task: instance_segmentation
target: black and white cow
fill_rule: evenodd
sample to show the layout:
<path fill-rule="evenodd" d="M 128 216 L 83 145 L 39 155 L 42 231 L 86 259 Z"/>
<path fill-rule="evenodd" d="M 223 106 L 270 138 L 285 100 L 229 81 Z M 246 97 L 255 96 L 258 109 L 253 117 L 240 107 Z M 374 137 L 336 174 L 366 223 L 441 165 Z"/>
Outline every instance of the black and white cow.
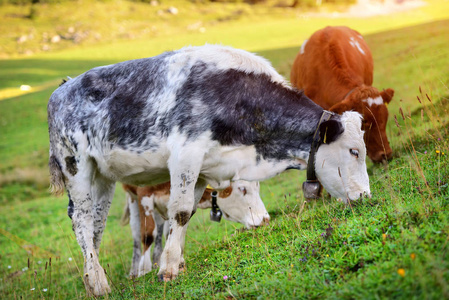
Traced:
<path fill-rule="evenodd" d="M 321 141 L 315 157 L 314 168 L 318 178 L 330 194 L 345 201 L 358 199 L 361 195 L 370 191 L 365 161 L 366 154 L 360 114 L 346 111 L 343 115 L 327 115 L 328 120 L 323 121 L 323 109 L 295 89 L 291 88 L 266 60 L 248 52 L 220 46 L 207 45 L 200 47 L 188 47 L 151 58 L 141 59 L 95 68 L 63 84 L 52 95 L 48 104 L 48 117 L 50 141 L 50 155 L 49 166 L 54 194 L 62 194 L 64 185 L 73 204 L 72 225 L 84 256 L 84 279 L 87 291 L 99 296 L 110 291 L 105 273 L 98 260 L 99 248 L 116 181 L 138 185 L 152 185 L 171 180 L 171 191 L 168 209 L 170 231 L 160 262 L 159 279 L 168 281 L 175 278 L 179 272 L 188 222 L 208 183 L 212 185 L 225 187 L 235 180 L 264 180 L 289 169 L 305 169 L 314 136 Z"/>

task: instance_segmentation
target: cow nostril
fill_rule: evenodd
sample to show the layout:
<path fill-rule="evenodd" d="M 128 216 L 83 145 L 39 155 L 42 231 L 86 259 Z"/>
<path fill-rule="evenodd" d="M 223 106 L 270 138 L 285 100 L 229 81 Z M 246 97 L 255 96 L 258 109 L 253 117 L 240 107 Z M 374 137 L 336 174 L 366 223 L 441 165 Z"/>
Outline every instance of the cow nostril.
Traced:
<path fill-rule="evenodd" d="M 268 225 L 270 220 L 270 218 L 268 217 L 264 217 L 262 223 L 262 225 Z"/>
<path fill-rule="evenodd" d="M 252 229 L 257 228 L 259 227 L 268 225 L 269 223 L 270 218 L 268 217 L 263 217 L 263 218 L 260 224 L 258 225 L 251 225 L 250 228 Z"/>

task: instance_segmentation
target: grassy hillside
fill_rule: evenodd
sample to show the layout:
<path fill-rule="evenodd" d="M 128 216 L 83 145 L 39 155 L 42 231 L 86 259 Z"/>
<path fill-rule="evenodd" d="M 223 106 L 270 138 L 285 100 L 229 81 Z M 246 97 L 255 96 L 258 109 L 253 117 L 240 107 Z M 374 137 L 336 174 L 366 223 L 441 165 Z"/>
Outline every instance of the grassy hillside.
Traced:
<path fill-rule="evenodd" d="M 65 50 L 0 60 L 0 148 L 6 153 L 0 157 L 0 203 L 47 195 L 48 178 L 45 167 L 48 150 L 47 137 L 43 134 L 47 130 L 45 105 L 49 96 L 65 76 L 73 77 L 93 67 L 134 58 L 156 55 L 166 50 L 176 49 L 188 45 L 200 45 L 206 43 L 220 43 L 254 51 L 269 59 L 284 76 L 289 77 L 291 65 L 302 41 L 315 30 L 327 25 L 348 25 L 364 34 L 373 53 L 375 61 L 375 86 L 379 88 L 393 87 L 397 93 L 390 107 L 390 111 L 397 113 L 400 104 L 408 113 L 420 105 L 415 96 L 420 85 L 424 92 L 436 99 L 447 95 L 447 77 L 443 67 L 447 61 L 447 21 L 434 21 L 445 17 L 449 19 L 449 1 L 433 0 L 427 6 L 395 14 L 368 18 L 330 17 L 327 15 L 310 15 L 299 9 L 276 8 L 268 10 L 263 6 L 251 6 L 212 4 L 208 6 L 198 5 L 202 18 L 220 18 L 218 14 L 246 8 L 244 16 L 237 18 L 226 18 L 221 22 L 212 22 L 206 31 L 189 30 L 183 25 L 161 17 L 157 20 L 164 22 L 163 28 L 171 26 L 180 32 L 174 36 L 172 31 L 149 38 L 118 40 L 112 43 L 97 41 L 95 45 L 81 44 Z M 59 24 L 61 20 L 52 18 L 57 10 L 76 9 L 58 4 L 43 4 L 41 8 L 52 12 L 41 15 L 40 19 L 17 23 L 17 28 L 6 22 L 2 28 L 11 29 L 0 32 L 19 32 L 23 26 L 50 26 L 55 23 Z M 95 2 L 95 6 L 85 5 L 80 7 L 76 15 L 92 26 L 97 26 L 80 17 L 78 13 L 94 8 L 99 11 L 110 2 Z M 180 19 L 189 21 L 197 17 L 198 11 L 189 4 L 184 4 L 190 7 Z M 15 10 L 26 8 L 2 6 L 0 12 L 11 17 L 18 17 Z M 143 5 L 145 4 L 114 2 L 110 5 L 118 11 L 123 9 L 114 5 Z M 412 26 L 401 29 L 396 29 L 429 21 L 425 28 L 417 30 Z M 388 133 L 394 137 L 397 133 L 394 126 L 389 126 Z M 20 85 L 28 85 L 32 88 L 28 91 L 20 90 Z M 147 25 L 157 21 L 150 18 Z M 65 3 L 65 5 L 78 5 L 75 3 Z M 393 123 L 393 113 L 389 121 Z M 133 18 L 140 18 L 138 13 Z"/>
<path fill-rule="evenodd" d="M 319 201 L 305 203 L 299 188 L 305 176 L 304 172 L 290 171 L 263 183 L 261 194 L 272 218 L 271 225 L 245 232 L 238 225 L 228 222 L 220 224 L 208 222 L 208 211 L 197 214 L 190 224 L 186 246 L 187 272 L 175 281 L 165 284 L 156 281 L 156 271 L 136 280 L 127 280 L 132 248 L 130 229 L 119 225 L 124 199 L 123 190 L 117 188 L 101 250 L 101 263 L 107 270 L 113 292 L 110 298 L 119 299 L 221 298 L 419 298 L 440 299 L 449 297 L 449 268 L 446 253 L 448 245 L 449 164 L 448 160 L 449 106 L 448 43 L 449 19 L 416 25 L 424 20 L 440 19 L 449 3 L 442 1 L 432 6 L 391 16 L 367 19 L 330 19 L 322 17 L 303 19 L 268 17 L 263 24 L 258 17 L 244 18 L 217 25 L 203 33 L 189 33 L 173 38 L 162 36 L 146 40 L 119 42 L 112 45 L 81 46 L 63 51 L 0 61 L 0 113 L 0 294 L 7 299 L 22 297 L 26 299 L 48 298 L 63 299 L 85 298 L 85 294 L 81 279 L 83 260 L 66 213 L 67 198 L 50 198 L 46 192 L 48 148 L 46 102 L 62 77 L 76 75 L 94 66 L 132 58 L 152 55 L 188 44 L 202 44 L 206 41 L 223 43 L 255 51 L 271 60 L 276 68 L 288 77 L 290 67 L 302 40 L 315 30 L 327 24 L 347 24 L 363 33 L 373 53 L 375 61 L 375 85 L 380 88 L 393 87 L 397 93 L 390 107 L 389 135 L 396 158 L 386 166 L 368 164 L 373 197 L 349 208 L 326 197 Z M 12 97 L 20 84 L 30 84 L 34 90 Z"/>
<path fill-rule="evenodd" d="M 162 37 L 171 36 L 175 40 L 184 36 L 200 35 L 210 38 L 216 30 L 221 31 L 225 28 L 233 29 L 233 41 L 245 40 L 246 35 L 234 29 L 243 28 L 249 29 L 254 26 L 253 34 L 266 38 L 270 32 L 282 39 L 276 27 L 265 27 L 266 21 L 291 22 L 295 20 L 310 28 L 319 15 L 326 18 L 331 23 L 346 17 L 343 13 L 346 9 L 342 2 L 356 2 L 351 0 L 345 1 L 321 1 L 326 3 L 315 9 L 304 7 L 301 3 L 311 2 L 315 4 L 318 1 L 301 0 L 296 8 L 289 7 L 294 1 L 265 0 L 259 5 L 251 5 L 249 1 L 185 1 L 181 0 L 153 1 L 155 4 L 130 1 L 110 0 L 106 1 L 83 0 L 81 1 L 51 1 L 54 3 L 41 3 L 18 5 L 0 5 L 0 28 L 6 28 L 0 32 L 0 58 L 8 58 L 20 56 L 31 56 L 37 53 L 52 52 L 63 49 L 79 48 L 79 46 L 104 45 L 113 42 L 132 42 L 138 40 L 156 40 Z M 368 25 L 364 11 L 360 11 L 361 17 L 357 23 L 366 24 L 370 31 L 421 23 L 430 18 L 440 19 L 447 17 L 447 3 L 443 0 L 428 0 L 441 8 L 437 10 L 426 6 L 420 8 L 418 13 L 412 13 L 413 17 L 396 19 L 382 17 L 373 23 L 372 17 Z M 349 17 L 354 18 L 357 14 L 352 13 Z M 292 31 L 296 27 L 288 26 Z M 396 11 L 402 7 L 394 7 Z M 271 48 L 277 48 L 275 43 Z M 218 35 L 215 40 L 221 39 Z"/>

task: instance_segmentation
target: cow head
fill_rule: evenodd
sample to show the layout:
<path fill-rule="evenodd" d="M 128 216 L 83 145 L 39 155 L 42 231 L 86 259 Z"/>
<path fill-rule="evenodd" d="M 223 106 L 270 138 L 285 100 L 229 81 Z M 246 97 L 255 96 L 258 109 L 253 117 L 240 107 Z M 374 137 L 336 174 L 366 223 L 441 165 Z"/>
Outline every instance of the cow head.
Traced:
<path fill-rule="evenodd" d="M 376 88 L 368 86 L 362 86 L 355 89 L 347 95 L 345 99 L 331 107 L 329 110 L 340 114 L 346 111 L 356 111 L 363 115 L 363 119 L 362 128 L 365 132 L 365 141 L 368 155 L 373 162 L 380 162 L 392 158 L 392 153 L 386 133 L 386 126 L 388 118 L 388 111 L 387 106 L 390 102 L 394 94 L 394 89 L 389 89 L 379 92 Z"/>
<path fill-rule="evenodd" d="M 320 126 L 320 138 L 322 142 L 316 153 L 315 166 L 315 171 L 318 179 L 326 190 L 334 197 L 338 198 L 345 202 L 349 200 L 356 200 L 363 195 L 370 196 L 369 178 L 367 173 L 366 164 L 366 151 L 361 128 L 361 115 L 356 112 L 344 112 L 341 118 L 341 122 L 333 120 L 323 122 Z"/>
<path fill-rule="evenodd" d="M 257 227 L 268 223 L 270 218 L 268 213 L 259 195 L 260 189 L 259 182 L 251 182 L 241 180 L 232 182 L 231 185 L 218 193 L 217 203 L 225 219 L 243 224 L 248 228 Z M 198 207 L 205 208 L 206 205 L 211 208 L 211 199 L 208 195 L 208 200 L 199 204 Z"/>

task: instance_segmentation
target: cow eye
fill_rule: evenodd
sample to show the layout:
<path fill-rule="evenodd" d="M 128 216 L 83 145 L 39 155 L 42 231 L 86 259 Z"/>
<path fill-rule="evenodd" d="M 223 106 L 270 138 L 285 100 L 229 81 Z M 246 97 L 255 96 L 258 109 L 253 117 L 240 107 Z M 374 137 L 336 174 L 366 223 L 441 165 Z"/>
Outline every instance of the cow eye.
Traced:
<path fill-rule="evenodd" d="M 356 149 L 349 149 L 350 154 L 356 157 L 357 159 L 359 156 L 359 151 Z"/>
<path fill-rule="evenodd" d="M 245 187 L 239 187 L 239 189 L 243 194 L 244 195 L 248 194 L 247 193 L 247 191 Z"/>

